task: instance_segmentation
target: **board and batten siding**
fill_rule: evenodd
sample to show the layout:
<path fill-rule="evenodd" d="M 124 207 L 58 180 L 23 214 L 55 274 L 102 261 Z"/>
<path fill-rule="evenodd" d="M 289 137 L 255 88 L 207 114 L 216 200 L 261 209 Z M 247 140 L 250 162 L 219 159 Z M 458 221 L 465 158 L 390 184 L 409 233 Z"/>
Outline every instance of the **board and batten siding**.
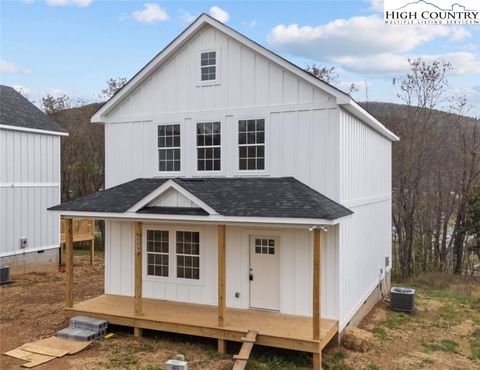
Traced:
<path fill-rule="evenodd" d="M 226 281 L 226 303 L 228 307 L 249 309 L 249 260 L 250 236 L 266 236 L 279 238 L 280 268 L 280 313 L 311 316 L 313 234 L 307 229 L 250 228 L 235 226 L 227 226 L 226 239 L 227 252 Z M 217 225 L 207 225 L 145 224 L 144 229 L 144 240 L 146 236 L 145 230 L 150 228 L 168 230 L 199 230 L 201 239 L 200 265 L 200 281 L 182 281 L 145 276 L 145 261 L 144 259 L 143 297 L 201 304 L 217 305 Z M 133 296 L 134 266 L 133 258 L 134 248 L 134 222 L 106 220 L 105 263 L 105 294 Z M 338 260 L 337 227 L 332 227 L 326 235 L 323 245 L 322 278 L 322 317 L 336 319 L 338 310 Z"/>
<path fill-rule="evenodd" d="M 342 220 L 339 226 L 339 235 L 340 311 L 339 329 L 342 330 L 385 275 L 391 268 L 391 159 L 391 141 L 387 139 L 342 109 L 340 115 L 340 190 L 340 202 L 351 209 L 355 213 L 350 217 Z M 385 265 L 385 257 L 389 258 L 389 266 Z"/>
<path fill-rule="evenodd" d="M 181 171 L 177 173 L 171 172 L 163 173 L 158 171 L 158 123 L 162 122 L 131 122 L 105 125 L 106 135 L 105 155 L 106 159 L 106 184 L 107 188 L 141 177 L 166 176 L 182 176 L 186 177 L 207 176 L 222 176 L 231 177 L 235 176 L 256 175 L 279 177 L 284 176 L 293 176 L 321 193 L 334 199 L 338 199 L 339 193 L 338 179 L 339 175 L 338 158 L 338 109 L 311 109 L 302 111 L 284 111 L 280 110 L 276 112 L 264 111 L 259 114 L 239 115 L 227 115 L 225 111 L 206 115 L 190 115 L 186 118 L 163 122 L 181 122 Z M 255 118 L 265 118 L 266 132 L 266 171 L 238 171 L 238 119 Z M 196 132 L 196 122 L 216 120 L 221 122 L 222 141 L 221 156 L 221 171 L 197 171 Z"/>
<path fill-rule="evenodd" d="M 0 257 L 8 256 L 59 247 L 59 216 L 47 212 L 47 208 L 60 203 L 60 137 L 55 135 L 48 135 L 14 130 L 0 129 Z M 28 241 L 27 247 L 22 249 L 20 245 L 20 239 L 25 237 Z"/>

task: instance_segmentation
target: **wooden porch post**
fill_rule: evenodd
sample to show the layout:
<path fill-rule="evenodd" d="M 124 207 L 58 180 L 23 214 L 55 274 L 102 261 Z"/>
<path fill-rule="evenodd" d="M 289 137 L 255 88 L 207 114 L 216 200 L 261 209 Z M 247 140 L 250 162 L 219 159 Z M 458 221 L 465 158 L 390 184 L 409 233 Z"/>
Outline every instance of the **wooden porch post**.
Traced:
<path fill-rule="evenodd" d="M 321 230 L 315 227 L 314 231 L 313 254 L 313 290 L 312 295 L 313 299 L 312 312 L 313 338 L 315 340 L 320 340 L 321 314 L 321 257 Z M 313 354 L 313 370 L 319 370 L 322 366 L 321 362 L 322 362 L 321 350 L 319 347 L 319 352 Z"/>
<path fill-rule="evenodd" d="M 224 327 L 225 305 L 226 285 L 225 281 L 226 279 L 225 275 L 226 271 L 226 225 L 218 225 L 218 302 L 217 306 L 218 312 L 218 327 Z M 218 339 L 218 352 L 225 353 L 225 341 L 222 339 Z"/>
<path fill-rule="evenodd" d="M 135 303 L 134 308 L 135 316 L 142 316 L 142 222 L 135 222 L 135 246 L 134 250 L 135 260 L 135 283 L 134 287 L 135 299 Z M 139 338 L 142 334 L 142 329 L 135 326 L 134 331 L 134 335 Z"/>
<path fill-rule="evenodd" d="M 91 239 L 90 258 L 90 265 L 93 266 L 94 260 L 94 255 L 95 231 L 95 220 L 91 220 L 91 229 L 92 227 L 91 234 Z"/>
<path fill-rule="evenodd" d="M 65 219 L 66 226 L 65 243 L 65 308 L 73 308 L 73 219 Z"/>

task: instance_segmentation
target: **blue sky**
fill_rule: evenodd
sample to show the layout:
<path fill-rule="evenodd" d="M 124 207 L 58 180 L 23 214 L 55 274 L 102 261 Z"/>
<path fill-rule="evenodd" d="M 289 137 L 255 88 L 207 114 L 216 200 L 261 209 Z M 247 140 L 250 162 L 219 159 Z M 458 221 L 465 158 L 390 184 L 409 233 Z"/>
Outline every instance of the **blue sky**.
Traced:
<path fill-rule="evenodd" d="M 59 0 L 2 1 L 0 5 L 0 83 L 20 88 L 31 100 L 38 101 L 46 94 L 60 95 L 65 94 L 88 101 L 95 101 L 109 77 L 131 77 L 188 25 L 201 12 L 209 13 L 259 43 L 273 50 L 302 67 L 314 63 L 337 68 L 342 88 L 353 82 L 360 88 L 353 96 L 359 100 L 364 100 L 367 92 L 369 100 L 398 101 L 391 79 L 405 75 L 407 68 L 406 58 L 420 56 L 430 60 L 440 58 L 452 62 L 455 68 L 451 78 L 450 94 L 467 94 L 474 114 L 480 114 L 480 25 L 451 26 L 445 25 L 396 26 L 383 24 L 383 4 L 381 0 L 363 1 L 205 1 L 153 1 Z M 475 0 L 463 0 L 466 4 Z"/>

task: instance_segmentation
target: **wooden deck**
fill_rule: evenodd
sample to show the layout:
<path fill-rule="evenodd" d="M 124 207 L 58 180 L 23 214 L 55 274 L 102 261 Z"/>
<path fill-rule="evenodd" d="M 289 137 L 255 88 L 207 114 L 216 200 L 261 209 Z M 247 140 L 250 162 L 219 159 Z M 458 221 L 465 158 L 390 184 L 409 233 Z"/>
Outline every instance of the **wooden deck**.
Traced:
<path fill-rule="evenodd" d="M 217 306 L 192 304 L 161 300 L 142 298 L 142 316 L 134 316 L 135 299 L 130 297 L 111 295 L 102 295 L 95 298 L 75 304 L 72 308 L 65 308 L 67 316 L 86 315 L 107 320 L 113 324 L 200 336 L 240 342 L 249 330 L 254 330 L 258 332 L 256 344 L 315 353 L 320 353 L 323 348 L 337 332 L 337 320 L 321 319 L 320 340 L 312 340 L 312 317 L 296 316 L 264 311 L 226 308 L 223 328 L 218 325 Z"/>

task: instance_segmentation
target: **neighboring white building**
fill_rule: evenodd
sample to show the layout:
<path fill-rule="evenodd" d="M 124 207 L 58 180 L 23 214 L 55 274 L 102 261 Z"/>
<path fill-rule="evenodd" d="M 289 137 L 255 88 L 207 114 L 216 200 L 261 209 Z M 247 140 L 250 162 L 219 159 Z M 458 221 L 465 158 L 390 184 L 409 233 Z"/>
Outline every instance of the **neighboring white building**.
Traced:
<path fill-rule="evenodd" d="M 59 216 L 48 212 L 47 208 L 60 202 L 60 137 L 67 135 L 65 131 L 25 98 L 11 87 L 0 85 L 0 265 L 9 265 L 12 274 L 51 271 L 58 269 L 59 247 Z"/>
<path fill-rule="evenodd" d="M 131 296 L 219 306 L 219 332 L 198 334 L 227 339 L 223 323 L 223 307 L 251 312 L 256 309 L 313 318 L 314 326 L 321 306 L 321 317 L 334 320 L 336 331 L 341 332 L 362 308 L 377 301 L 379 283 L 389 275 L 391 256 L 391 142 L 399 139 L 346 94 L 323 82 L 230 28 L 206 15 L 202 15 L 130 80 L 127 84 L 93 115 L 92 122 L 105 125 L 106 190 L 52 208 L 67 217 L 88 217 L 106 219 L 105 272 L 105 297 Z M 272 340 L 266 329 L 252 327 L 264 344 L 288 348 L 309 348 Z M 320 305 L 315 288 L 318 279 L 315 249 L 322 244 Z M 68 312 L 102 315 L 100 303 L 89 311 L 88 300 Z M 175 329 L 138 321 L 138 326 L 195 334 L 193 329 Z M 221 268 L 222 239 L 226 246 L 225 282 Z M 116 323 L 114 311 L 104 306 L 103 316 Z M 320 336 L 320 351 L 331 337 L 326 330 Z M 135 267 L 135 253 L 142 253 L 143 263 Z"/>

